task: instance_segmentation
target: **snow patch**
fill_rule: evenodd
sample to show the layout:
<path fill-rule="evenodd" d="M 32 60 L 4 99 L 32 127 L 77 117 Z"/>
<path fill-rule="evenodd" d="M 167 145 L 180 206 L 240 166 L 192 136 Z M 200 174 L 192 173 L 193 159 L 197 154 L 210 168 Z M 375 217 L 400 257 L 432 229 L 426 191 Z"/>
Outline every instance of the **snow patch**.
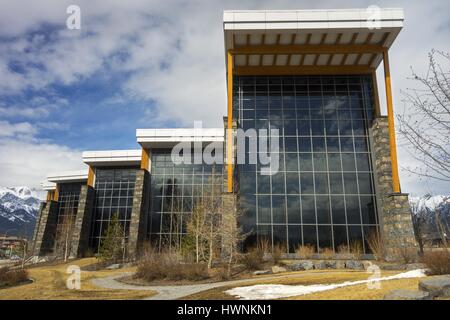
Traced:
<path fill-rule="evenodd" d="M 233 288 L 224 292 L 237 297 L 243 300 L 274 299 L 296 296 L 331 290 L 343 287 L 369 283 L 373 283 L 379 281 L 385 281 L 399 279 L 424 277 L 425 273 L 423 269 L 418 269 L 410 271 L 391 276 L 355 281 L 349 281 L 337 284 L 329 284 L 307 285 L 308 286 L 300 285 L 273 285 L 269 284 L 265 285 L 258 285 Z"/>

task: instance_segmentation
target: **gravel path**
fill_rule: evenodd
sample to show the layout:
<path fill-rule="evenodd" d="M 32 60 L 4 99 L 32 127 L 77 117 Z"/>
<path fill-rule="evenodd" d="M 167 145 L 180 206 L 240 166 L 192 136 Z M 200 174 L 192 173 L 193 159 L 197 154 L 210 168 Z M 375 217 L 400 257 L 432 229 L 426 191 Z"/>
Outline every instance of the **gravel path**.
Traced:
<path fill-rule="evenodd" d="M 188 296 L 196 293 L 215 288 L 225 286 L 242 284 L 247 282 L 251 282 L 257 280 L 265 280 L 280 279 L 284 278 L 309 276 L 310 272 L 299 274 L 293 274 L 273 276 L 261 277 L 247 279 L 228 281 L 209 283 L 192 285 L 164 286 L 146 286 L 127 284 L 115 280 L 133 274 L 129 272 L 102 278 L 96 278 L 90 281 L 95 285 L 103 288 L 121 290 L 139 290 L 156 291 L 157 294 L 145 299 L 148 300 L 173 300 Z M 313 273 L 318 275 L 318 272 Z"/>

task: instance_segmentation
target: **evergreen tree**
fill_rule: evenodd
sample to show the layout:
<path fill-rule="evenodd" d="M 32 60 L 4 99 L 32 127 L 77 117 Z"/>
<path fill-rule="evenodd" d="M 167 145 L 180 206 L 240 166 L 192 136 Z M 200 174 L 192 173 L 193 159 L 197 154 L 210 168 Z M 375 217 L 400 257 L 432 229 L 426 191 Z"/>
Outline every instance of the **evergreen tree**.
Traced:
<path fill-rule="evenodd" d="M 105 237 L 101 241 L 98 256 L 100 260 L 116 263 L 121 260 L 125 259 L 126 252 L 125 237 L 123 226 L 120 222 L 116 212 L 112 217 L 105 233 Z"/>

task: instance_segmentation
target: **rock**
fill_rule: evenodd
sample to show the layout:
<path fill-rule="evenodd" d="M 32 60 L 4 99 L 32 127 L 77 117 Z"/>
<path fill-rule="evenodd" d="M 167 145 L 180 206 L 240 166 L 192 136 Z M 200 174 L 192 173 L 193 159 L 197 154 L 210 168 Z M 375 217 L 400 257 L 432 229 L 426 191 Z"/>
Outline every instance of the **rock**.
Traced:
<path fill-rule="evenodd" d="M 258 271 L 254 271 L 253 274 L 254 275 L 265 275 L 273 273 L 270 271 L 272 270 L 256 270 Z"/>
<path fill-rule="evenodd" d="M 314 266 L 312 262 L 308 260 L 304 261 L 291 264 L 288 268 L 293 271 L 297 271 L 310 270 L 314 268 Z"/>
<path fill-rule="evenodd" d="M 368 270 L 368 268 L 379 267 L 381 270 L 381 267 L 377 264 L 371 261 L 364 261 L 360 262 L 362 263 L 364 270 Z"/>
<path fill-rule="evenodd" d="M 273 266 L 272 269 L 272 273 L 275 273 L 273 274 L 277 273 L 286 272 L 287 270 L 286 268 L 279 266 Z"/>
<path fill-rule="evenodd" d="M 326 268 L 332 269 L 336 269 L 337 267 L 337 261 L 335 260 L 329 260 L 325 262 L 326 266 Z"/>
<path fill-rule="evenodd" d="M 359 261 L 355 260 L 348 260 L 345 262 L 345 266 L 347 269 L 358 270 L 363 270 L 364 268 L 363 264 Z"/>
<path fill-rule="evenodd" d="M 121 266 L 120 264 L 112 264 L 108 266 L 105 268 L 109 270 L 119 269 Z"/>
<path fill-rule="evenodd" d="M 379 267 L 383 270 L 405 270 L 406 268 L 406 266 L 402 264 L 384 264 Z"/>
<path fill-rule="evenodd" d="M 427 292 L 433 297 L 450 297 L 450 275 L 444 275 L 442 276 L 436 276 L 428 277 L 419 281 L 419 289 Z"/>
<path fill-rule="evenodd" d="M 419 269 L 425 269 L 427 268 L 425 264 L 419 263 L 408 263 L 410 264 L 406 264 L 406 270 L 409 271 Z"/>
<path fill-rule="evenodd" d="M 422 291 L 418 290 L 409 290 L 397 289 L 384 296 L 384 300 L 430 300 L 432 299 L 431 295 L 427 292 Z"/>
<path fill-rule="evenodd" d="M 322 270 L 327 268 L 326 262 L 321 260 L 320 261 L 316 261 L 313 263 L 314 269 L 318 270 Z"/>
<path fill-rule="evenodd" d="M 343 260 L 338 260 L 334 261 L 336 262 L 336 269 L 345 269 L 346 265 L 345 267 L 345 261 Z"/>

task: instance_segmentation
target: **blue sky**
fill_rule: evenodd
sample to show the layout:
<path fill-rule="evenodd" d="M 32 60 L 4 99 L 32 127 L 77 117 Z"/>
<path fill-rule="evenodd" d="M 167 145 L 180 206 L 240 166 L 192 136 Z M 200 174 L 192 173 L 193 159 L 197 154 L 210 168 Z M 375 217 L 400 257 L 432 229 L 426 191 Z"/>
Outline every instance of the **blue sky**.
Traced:
<path fill-rule="evenodd" d="M 191 127 L 194 120 L 202 120 L 205 127 L 221 126 L 226 107 L 226 91 L 223 48 L 222 11 L 226 9 L 281 9 L 362 8 L 372 5 L 383 7 L 404 7 L 406 16 L 405 27 L 391 51 L 391 71 L 397 112 L 409 111 L 402 105 L 400 92 L 409 86 L 410 65 L 419 71 L 425 70 L 428 51 L 432 48 L 449 51 L 450 21 L 447 16 L 450 9 L 449 1 L 346 1 L 344 6 L 341 1 L 227 1 L 225 6 L 221 1 L 156 1 L 136 0 L 124 1 L 50 0 L 34 1 L 0 0 L 0 186 L 26 185 L 37 188 L 48 171 L 77 169 L 81 167 L 81 150 L 138 148 L 135 139 L 135 129 L 150 127 Z M 401 179 L 404 191 L 418 194 L 429 193 L 450 193 L 449 183 L 421 181 L 402 170 Z M 72 3 L 81 7 L 81 30 L 68 30 L 65 25 L 67 16 L 66 9 Z M 400 144 L 399 163 L 404 166 L 416 164 Z"/>

